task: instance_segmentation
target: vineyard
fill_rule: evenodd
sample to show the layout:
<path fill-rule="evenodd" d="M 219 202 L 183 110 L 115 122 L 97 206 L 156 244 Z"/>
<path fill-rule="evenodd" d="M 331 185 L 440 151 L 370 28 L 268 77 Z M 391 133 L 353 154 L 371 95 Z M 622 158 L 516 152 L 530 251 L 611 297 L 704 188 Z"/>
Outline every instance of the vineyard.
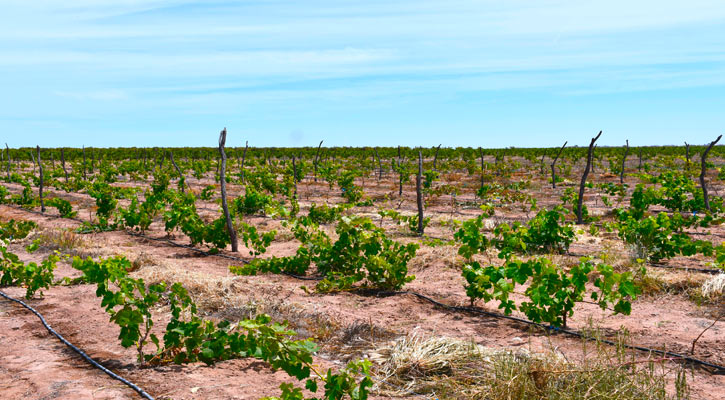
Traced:
<path fill-rule="evenodd" d="M 306 399 L 722 399 L 725 395 L 725 151 L 718 138 L 701 146 L 597 147 L 598 133 L 587 147 L 513 148 L 499 149 L 430 147 L 330 148 L 323 144 L 302 148 L 251 148 L 223 130 L 216 148 L 5 148 L 0 165 L 0 292 L 0 390 L 5 398 Z"/>

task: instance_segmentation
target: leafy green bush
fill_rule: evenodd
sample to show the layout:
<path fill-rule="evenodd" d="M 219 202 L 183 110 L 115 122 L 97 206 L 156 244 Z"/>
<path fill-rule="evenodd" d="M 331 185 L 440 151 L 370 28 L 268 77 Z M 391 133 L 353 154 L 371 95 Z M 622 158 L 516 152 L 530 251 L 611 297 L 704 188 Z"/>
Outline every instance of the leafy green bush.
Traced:
<path fill-rule="evenodd" d="M 45 201 L 45 204 L 51 207 L 55 207 L 59 212 L 61 217 L 66 218 L 74 218 L 77 214 L 77 212 L 73 210 L 72 206 L 70 202 L 64 199 L 57 197 L 53 197 L 55 198 L 50 198 Z"/>
<path fill-rule="evenodd" d="M 466 292 L 472 303 L 477 299 L 482 299 L 486 302 L 493 300 L 499 301 L 499 308 L 508 314 L 518 309 L 534 322 L 543 322 L 556 326 L 566 326 L 567 318 L 572 315 L 575 304 L 583 300 L 589 275 L 594 269 L 599 273 L 593 285 L 600 290 L 589 295 L 604 310 L 608 304 L 614 304 L 614 312 L 628 315 L 631 311 L 631 300 L 635 298 L 640 291 L 634 284 L 630 273 L 615 273 L 611 267 L 605 264 L 593 265 L 589 259 L 582 259 L 580 263 L 565 271 L 545 257 L 537 257 L 526 261 L 509 258 L 503 266 L 492 266 L 483 267 L 477 262 L 470 262 L 463 268 L 463 276 L 467 282 Z M 524 294 L 530 299 L 518 305 L 509 297 L 517 285 L 528 284 Z"/>
<path fill-rule="evenodd" d="M 257 259 L 242 267 L 230 267 L 231 272 L 246 275 L 252 275 L 258 272 L 288 273 L 305 274 L 312 262 L 316 263 L 317 269 L 325 278 L 317 284 L 317 289 L 322 292 L 352 289 L 355 283 L 363 282 L 363 286 L 376 289 L 391 290 L 399 289 L 406 283 L 412 281 L 414 277 L 407 274 L 407 264 L 415 256 L 418 245 L 414 244 L 403 245 L 387 238 L 383 230 L 374 225 L 370 219 L 361 217 L 342 217 L 335 228 L 339 238 L 334 242 L 311 221 L 302 219 L 292 228 L 297 239 L 302 243 L 294 256 L 277 258 Z"/>
<path fill-rule="evenodd" d="M 198 316 L 197 307 L 186 289 L 179 282 L 169 286 L 164 282 L 146 286 L 142 279 L 130 278 L 127 273 L 132 264 L 123 257 L 106 258 L 96 262 L 89 258 L 85 260 L 75 257 L 72 266 L 83 272 L 85 281 L 97 284 L 96 295 L 102 298 L 102 305 L 111 316 L 111 321 L 121 327 L 119 338 L 123 347 L 137 347 L 139 361 L 155 365 L 171 363 L 182 364 L 200 361 L 210 365 L 220 361 L 235 358 L 253 357 L 268 362 L 273 369 L 281 369 L 291 376 L 305 383 L 304 387 L 314 393 L 318 391 L 318 383 L 324 383 L 324 399 L 366 399 L 372 383 L 369 375 L 370 361 L 355 361 L 348 363 L 347 367 L 336 373 L 329 369 L 326 374 L 318 373 L 313 366 L 313 356 L 318 348 L 311 339 L 294 340 L 295 332 L 287 328 L 285 324 L 272 323 L 269 316 L 262 314 L 251 320 L 243 320 L 236 324 L 225 321 L 215 324 Z M 155 334 L 150 332 L 153 325 L 151 310 L 159 304 L 167 296 L 171 312 L 171 318 L 166 327 L 162 342 Z M 291 400 L 304 398 L 301 390 L 290 383 L 283 383 L 280 387 L 282 391 L 280 399 Z M 155 353 L 145 353 L 143 347 L 150 341 L 158 348 Z"/>
<path fill-rule="evenodd" d="M 2 258 L 0 261 L 0 286 L 15 286 L 19 285 L 26 286 L 26 292 L 25 296 L 28 300 L 33 297 L 35 293 L 42 289 L 47 289 L 51 286 L 54 277 L 53 272 L 60 258 L 55 254 L 51 254 L 42 261 L 40 265 L 34 262 L 26 264 L 20 260 L 18 256 L 8 250 L 4 243 L 0 242 L 0 254 Z"/>
<path fill-rule="evenodd" d="M 236 213 L 240 215 L 252 215 L 264 212 L 266 207 L 272 205 L 275 199 L 271 195 L 267 195 L 257 191 L 253 188 L 248 186 L 243 196 L 238 197 L 233 201 L 232 206 Z"/>
<path fill-rule="evenodd" d="M 0 222 L 0 239 L 5 240 L 13 240 L 26 238 L 32 229 L 38 228 L 36 222 L 22 220 L 18 221 L 12 219 L 6 222 Z"/>

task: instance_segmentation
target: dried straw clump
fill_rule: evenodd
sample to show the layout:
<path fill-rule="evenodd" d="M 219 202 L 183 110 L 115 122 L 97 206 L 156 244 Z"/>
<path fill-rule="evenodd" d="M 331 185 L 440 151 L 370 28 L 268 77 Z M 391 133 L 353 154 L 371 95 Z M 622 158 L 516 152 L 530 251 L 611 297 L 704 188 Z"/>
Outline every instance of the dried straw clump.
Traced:
<path fill-rule="evenodd" d="M 461 269 L 464 260 L 458 255 L 456 246 L 443 246 L 431 247 L 423 246 L 416 252 L 416 256 L 409 262 L 409 269 L 413 271 L 420 271 L 437 264 L 442 264 L 447 268 Z"/>
<path fill-rule="evenodd" d="M 482 377 L 483 371 L 481 367 L 491 362 L 491 358 L 500 351 L 489 349 L 471 342 L 447 337 L 435 337 L 425 338 L 415 332 L 409 335 L 390 342 L 369 354 L 369 358 L 376 364 L 376 390 L 382 394 L 393 396 L 403 396 L 424 393 L 437 393 L 441 384 L 445 386 L 449 384 L 442 381 L 454 381 L 453 375 L 457 375 L 464 380 L 475 381 Z"/>
<path fill-rule="evenodd" d="M 725 273 L 722 273 L 711 278 L 704 282 L 701 288 L 702 293 L 703 297 L 712 299 L 725 295 Z"/>
<path fill-rule="evenodd" d="M 596 345 L 597 352 L 585 354 L 585 359 L 580 363 L 569 362 L 556 351 L 532 355 L 522 351 L 514 352 L 487 348 L 468 341 L 443 337 L 425 338 L 414 333 L 389 343 L 368 356 L 375 364 L 374 369 L 375 389 L 379 395 L 395 397 L 423 395 L 441 399 L 479 399 L 484 400 L 537 399 L 557 400 L 600 399 L 610 400 L 632 399 L 663 400 L 673 398 L 687 398 L 688 387 L 682 369 L 673 370 L 665 366 L 661 360 L 637 359 L 622 347 L 613 348 L 603 345 Z M 674 374 L 674 394 L 668 394 L 666 389 L 671 381 L 670 373 Z"/>
<path fill-rule="evenodd" d="M 247 297 L 240 294 L 242 286 L 237 283 L 244 277 L 229 277 L 213 275 L 171 267 L 162 262 L 157 265 L 150 265 L 140 269 L 135 275 L 143 279 L 149 284 L 164 282 L 171 284 L 177 282 L 183 285 L 189 292 L 200 309 L 208 312 L 212 312 L 246 303 Z"/>

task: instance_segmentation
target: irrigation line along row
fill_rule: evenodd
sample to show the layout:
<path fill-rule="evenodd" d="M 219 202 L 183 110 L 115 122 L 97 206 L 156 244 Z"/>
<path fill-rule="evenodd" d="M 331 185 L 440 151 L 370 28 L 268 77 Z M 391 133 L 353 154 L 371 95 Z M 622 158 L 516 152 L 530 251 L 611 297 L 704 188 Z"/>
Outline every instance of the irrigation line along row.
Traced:
<path fill-rule="evenodd" d="M 400 295 L 409 294 L 448 310 L 480 314 L 493 317 L 506 319 L 536 327 L 549 331 L 558 332 L 577 337 L 590 341 L 598 341 L 612 346 L 621 345 L 629 349 L 652 353 L 685 361 L 692 364 L 700 365 L 713 374 L 721 375 L 725 375 L 725 366 L 714 364 L 685 355 L 677 353 L 635 345 L 622 344 L 606 339 L 599 339 L 576 331 L 533 322 L 522 318 L 486 311 L 475 307 L 453 306 L 442 303 L 427 296 L 413 291 L 396 291 L 392 292 L 377 292 L 376 294 L 380 296 L 391 295 Z M 129 234 L 134 236 L 143 237 L 147 239 L 166 242 L 172 245 L 189 249 L 206 255 L 215 256 L 231 259 L 246 263 L 246 261 L 240 258 L 223 254 L 214 254 L 189 246 L 183 245 L 167 239 L 162 239 L 152 238 L 145 235 L 129 232 Z M 286 273 L 284 274 L 297 279 L 308 280 L 318 280 L 321 278 L 300 276 L 294 274 Z"/>
<path fill-rule="evenodd" d="M 422 294 L 411 291 L 398 291 L 396 292 L 378 292 L 377 295 L 397 295 L 410 294 L 435 305 L 449 310 L 456 311 L 481 314 L 497 318 L 506 319 L 537 327 L 554 332 L 558 332 L 592 341 L 597 341 L 614 346 L 619 344 L 615 342 L 605 339 L 598 339 L 579 332 L 543 324 L 533 322 L 522 318 L 490 312 L 474 307 L 453 306 L 442 303 Z M 681 354 L 667 351 L 654 349 L 642 346 L 622 344 L 625 348 L 651 353 L 657 354 L 682 360 L 697 365 L 703 366 L 707 370 L 714 374 L 721 375 L 725 375 L 725 366 L 722 366 Z M 169 239 L 163 238 L 154 238 L 143 234 L 125 231 L 129 235 L 155 241 L 164 242 L 174 246 L 187 249 L 208 256 L 215 256 L 245 263 L 249 262 L 239 257 L 218 253 L 212 253 L 190 246 L 177 243 Z M 289 273 L 284 273 L 285 275 L 302 280 L 319 280 L 321 278 L 301 276 Z M 43 214 L 33 210 L 24 210 L 51 217 L 62 218 L 62 217 Z M 701 271 L 693 269 L 689 269 L 690 271 Z"/>
<path fill-rule="evenodd" d="M 399 291 L 397 292 L 380 292 L 379 295 L 397 295 L 410 294 L 435 305 L 449 310 L 456 311 L 480 314 L 493 317 L 506 319 L 536 327 L 549 331 L 558 332 L 577 337 L 590 341 L 596 341 L 614 346 L 619 345 L 632 350 L 636 350 L 651 353 L 682 360 L 692 364 L 699 365 L 713 374 L 718 375 L 725 375 L 725 366 L 714 364 L 682 354 L 635 345 L 614 342 L 610 340 L 597 338 L 572 330 L 552 326 L 533 322 L 525 319 L 513 316 L 500 314 L 483 310 L 475 307 L 453 306 L 442 303 L 422 294 L 411 291 Z"/>
<path fill-rule="evenodd" d="M 121 382 L 129 387 L 139 394 L 142 397 L 149 400 L 154 400 L 152 396 L 133 383 L 118 375 L 108 369 L 94 360 L 83 351 L 68 341 L 61 335 L 56 332 L 46 321 L 44 317 L 35 309 L 19 299 L 14 298 L 1 291 L 0 292 L 0 296 L 8 300 L 19 304 L 30 311 L 38 317 L 43 325 L 47 330 L 64 344 L 82 357 L 86 362 L 99 369 L 112 378 Z"/>

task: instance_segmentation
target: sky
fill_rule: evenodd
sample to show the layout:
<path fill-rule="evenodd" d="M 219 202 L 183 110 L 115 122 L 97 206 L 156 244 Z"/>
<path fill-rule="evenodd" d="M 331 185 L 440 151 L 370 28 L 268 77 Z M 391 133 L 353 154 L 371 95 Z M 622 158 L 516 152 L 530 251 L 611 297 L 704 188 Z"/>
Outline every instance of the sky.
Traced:
<path fill-rule="evenodd" d="M 0 5 L 0 139 L 13 147 L 104 146 L 216 146 L 220 129 L 228 128 L 228 146 L 316 146 L 323 139 L 328 146 L 412 146 L 555 147 L 568 140 L 569 145 L 585 145 L 601 129 L 600 145 L 655 145 L 710 142 L 725 130 L 725 4 L 724 0 L 494 1 L 423 0 L 309 1 L 37 0 L 1 0 Z"/>

